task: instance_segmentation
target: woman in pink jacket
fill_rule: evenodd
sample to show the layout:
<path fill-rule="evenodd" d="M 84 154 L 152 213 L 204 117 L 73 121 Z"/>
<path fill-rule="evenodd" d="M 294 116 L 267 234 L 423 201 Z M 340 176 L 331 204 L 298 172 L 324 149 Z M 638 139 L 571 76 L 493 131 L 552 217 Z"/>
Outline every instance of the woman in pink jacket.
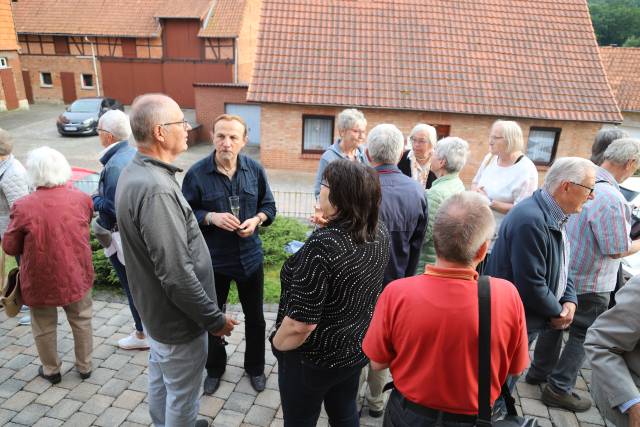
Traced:
<path fill-rule="evenodd" d="M 8 255 L 21 255 L 20 274 L 21 293 L 24 303 L 32 308 L 32 332 L 42 365 L 39 369 L 39 375 L 54 384 L 61 381 L 61 363 L 56 347 L 57 307 L 63 307 L 73 333 L 76 367 L 81 377 L 85 379 L 91 375 L 92 328 L 91 324 L 92 312 L 91 288 L 93 280 L 92 254 L 89 242 L 89 224 L 92 217 L 92 202 L 89 196 L 66 185 L 71 175 L 71 168 L 62 154 L 48 147 L 41 147 L 29 153 L 26 165 L 27 172 L 31 182 L 36 191 L 16 201 L 11 209 L 9 226 L 2 239 L 2 247 Z"/>

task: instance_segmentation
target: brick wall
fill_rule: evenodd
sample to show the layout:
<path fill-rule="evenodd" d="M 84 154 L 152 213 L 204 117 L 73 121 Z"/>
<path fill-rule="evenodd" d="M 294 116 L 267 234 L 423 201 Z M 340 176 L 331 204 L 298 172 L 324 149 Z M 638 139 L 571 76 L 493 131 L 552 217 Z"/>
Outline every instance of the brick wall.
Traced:
<path fill-rule="evenodd" d="M 22 55 L 21 57 L 23 69 L 29 70 L 32 89 L 35 102 L 41 101 L 54 102 L 62 102 L 62 88 L 60 78 L 60 72 L 73 72 L 77 98 L 96 96 L 98 91 L 95 89 L 96 81 L 94 73 L 92 58 L 81 58 L 62 56 Z M 85 89 L 81 87 L 81 74 L 90 74 L 94 75 L 94 89 Z M 40 72 L 51 72 L 52 75 L 53 87 L 42 87 L 40 80 Z M 97 65 L 100 84 L 102 83 L 102 78 L 100 74 L 100 65 L 98 61 Z"/>
<path fill-rule="evenodd" d="M 0 57 L 4 57 L 7 58 L 8 66 L 12 71 L 15 87 L 20 109 L 28 109 L 28 100 L 27 100 L 23 82 L 22 71 L 22 67 L 20 57 L 16 51 L 4 51 L 0 50 Z M 2 84 L 0 84 L 0 111 L 6 110 L 5 96 Z"/>
<path fill-rule="evenodd" d="M 246 99 L 247 87 L 220 87 L 208 86 L 205 84 L 200 85 L 196 83 L 194 85 L 195 99 L 196 121 L 203 126 L 200 128 L 199 141 L 206 141 L 211 142 L 210 133 L 212 123 L 215 118 L 225 112 L 225 103 L 241 104 L 246 103 Z"/>
<path fill-rule="evenodd" d="M 317 169 L 319 155 L 302 155 L 302 114 L 337 115 L 343 108 L 302 106 L 279 104 L 263 104 L 261 112 L 261 161 L 267 168 L 312 171 Z M 470 159 L 461 174 L 463 180 L 469 185 L 488 149 L 488 137 L 491 125 L 498 117 L 441 113 L 363 109 L 370 129 L 381 123 L 393 123 L 407 136 L 414 125 L 419 122 L 450 126 L 450 135 L 461 137 L 469 143 L 471 151 Z M 601 126 L 601 123 L 565 122 L 525 119 L 518 119 L 524 133 L 526 143 L 530 126 L 556 127 L 562 129 L 556 157 L 571 156 L 588 157 L 595 134 Z M 547 168 L 539 168 L 542 182 L 543 175 Z"/>
<path fill-rule="evenodd" d="M 252 75 L 257 46 L 257 37 L 260 18 L 261 0 L 247 0 L 244 10 L 240 32 L 237 40 L 238 52 L 237 64 L 238 70 L 238 83 L 249 83 Z"/>
<path fill-rule="evenodd" d="M 17 38 L 15 30 L 11 7 L 11 0 L 0 0 L 0 50 L 17 50 L 18 48 Z"/>

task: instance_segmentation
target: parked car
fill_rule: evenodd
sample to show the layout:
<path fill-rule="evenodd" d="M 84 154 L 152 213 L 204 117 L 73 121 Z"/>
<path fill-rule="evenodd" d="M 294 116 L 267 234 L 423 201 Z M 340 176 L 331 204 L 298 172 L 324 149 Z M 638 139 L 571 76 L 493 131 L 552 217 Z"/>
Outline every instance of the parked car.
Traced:
<path fill-rule="evenodd" d="M 72 174 L 71 178 L 68 183 L 69 186 L 72 186 L 85 193 L 91 195 L 97 192 L 100 173 L 92 170 L 79 167 L 72 167 Z"/>
<path fill-rule="evenodd" d="M 124 106 L 118 101 L 112 98 L 102 97 L 93 97 L 91 98 L 81 98 L 76 100 L 66 108 L 65 112 L 60 115 L 57 120 L 57 126 L 58 132 L 62 135 L 93 135 L 97 134 L 97 124 L 100 116 L 110 109 L 118 109 L 124 112 Z"/>
<path fill-rule="evenodd" d="M 627 200 L 632 206 L 633 210 L 632 219 L 632 225 L 640 220 L 640 177 L 630 177 L 621 184 L 620 187 L 621 191 Z M 623 275 L 626 280 L 636 275 L 640 274 L 640 252 L 629 256 L 622 259 L 622 265 Z M 638 238 L 632 234 L 632 238 Z"/>

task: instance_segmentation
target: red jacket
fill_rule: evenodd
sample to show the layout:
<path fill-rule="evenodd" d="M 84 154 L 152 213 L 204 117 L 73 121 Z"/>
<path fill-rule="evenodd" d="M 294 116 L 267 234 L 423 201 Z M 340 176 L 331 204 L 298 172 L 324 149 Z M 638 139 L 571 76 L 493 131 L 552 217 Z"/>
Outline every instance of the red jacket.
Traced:
<path fill-rule="evenodd" d="M 8 255 L 20 255 L 20 269 L 21 291 L 24 303 L 29 306 L 63 306 L 80 300 L 92 286 L 94 273 L 92 262 L 92 253 L 89 241 L 89 226 L 92 216 L 92 202 L 89 196 L 77 190 L 63 186 L 50 188 L 40 187 L 34 192 L 16 201 L 11 209 L 9 226 L 2 240 L 2 247 Z"/>

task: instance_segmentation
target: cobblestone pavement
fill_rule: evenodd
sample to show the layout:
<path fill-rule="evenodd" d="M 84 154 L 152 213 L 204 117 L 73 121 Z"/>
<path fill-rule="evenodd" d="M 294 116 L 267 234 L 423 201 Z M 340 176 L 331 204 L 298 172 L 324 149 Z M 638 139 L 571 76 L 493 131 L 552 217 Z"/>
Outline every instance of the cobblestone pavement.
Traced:
<path fill-rule="evenodd" d="M 69 326 L 61 310 L 59 314 L 58 337 L 58 352 L 63 355 L 62 382 L 54 386 L 37 375 L 39 364 L 30 326 L 19 326 L 16 318 L 8 318 L 0 311 L 0 425 L 21 426 L 147 426 L 151 423 L 148 413 L 147 396 L 147 351 L 125 351 L 117 348 L 117 341 L 132 332 L 132 320 L 127 305 L 94 300 L 93 328 L 94 332 L 93 375 L 83 382 L 73 367 L 73 341 Z M 213 396 L 202 396 L 200 402 L 200 416 L 207 419 L 215 426 L 283 426 L 277 382 L 278 378 L 276 361 L 267 345 L 266 360 L 267 389 L 259 394 L 254 391 L 242 369 L 244 350 L 244 324 L 240 323 L 228 340 L 228 365 L 219 389 Z M 520 410 L 526 414 L 538 417 L 541 427 L 604 426 L 605 422 L 595 407 L 584 413 L 578 414 L 546 407 L 541 401 L 541 388 L 521 382 L 517 386 L 517 400 Z M 591 370 L 584 368 L 578 381 L 577 392 L 583 395 L 587 394 Z M 361 420 L 362 426 L 381 426 L 381 419 L 371 419 L 365 406 Z M 269 311 L 266 315 L 268 331 L 273 328 L 275 313 Z M 324 411 L 317 425 L 329 426 Z M 237 312 L 237 319 L 243 320 L 242 314 Z"/>

